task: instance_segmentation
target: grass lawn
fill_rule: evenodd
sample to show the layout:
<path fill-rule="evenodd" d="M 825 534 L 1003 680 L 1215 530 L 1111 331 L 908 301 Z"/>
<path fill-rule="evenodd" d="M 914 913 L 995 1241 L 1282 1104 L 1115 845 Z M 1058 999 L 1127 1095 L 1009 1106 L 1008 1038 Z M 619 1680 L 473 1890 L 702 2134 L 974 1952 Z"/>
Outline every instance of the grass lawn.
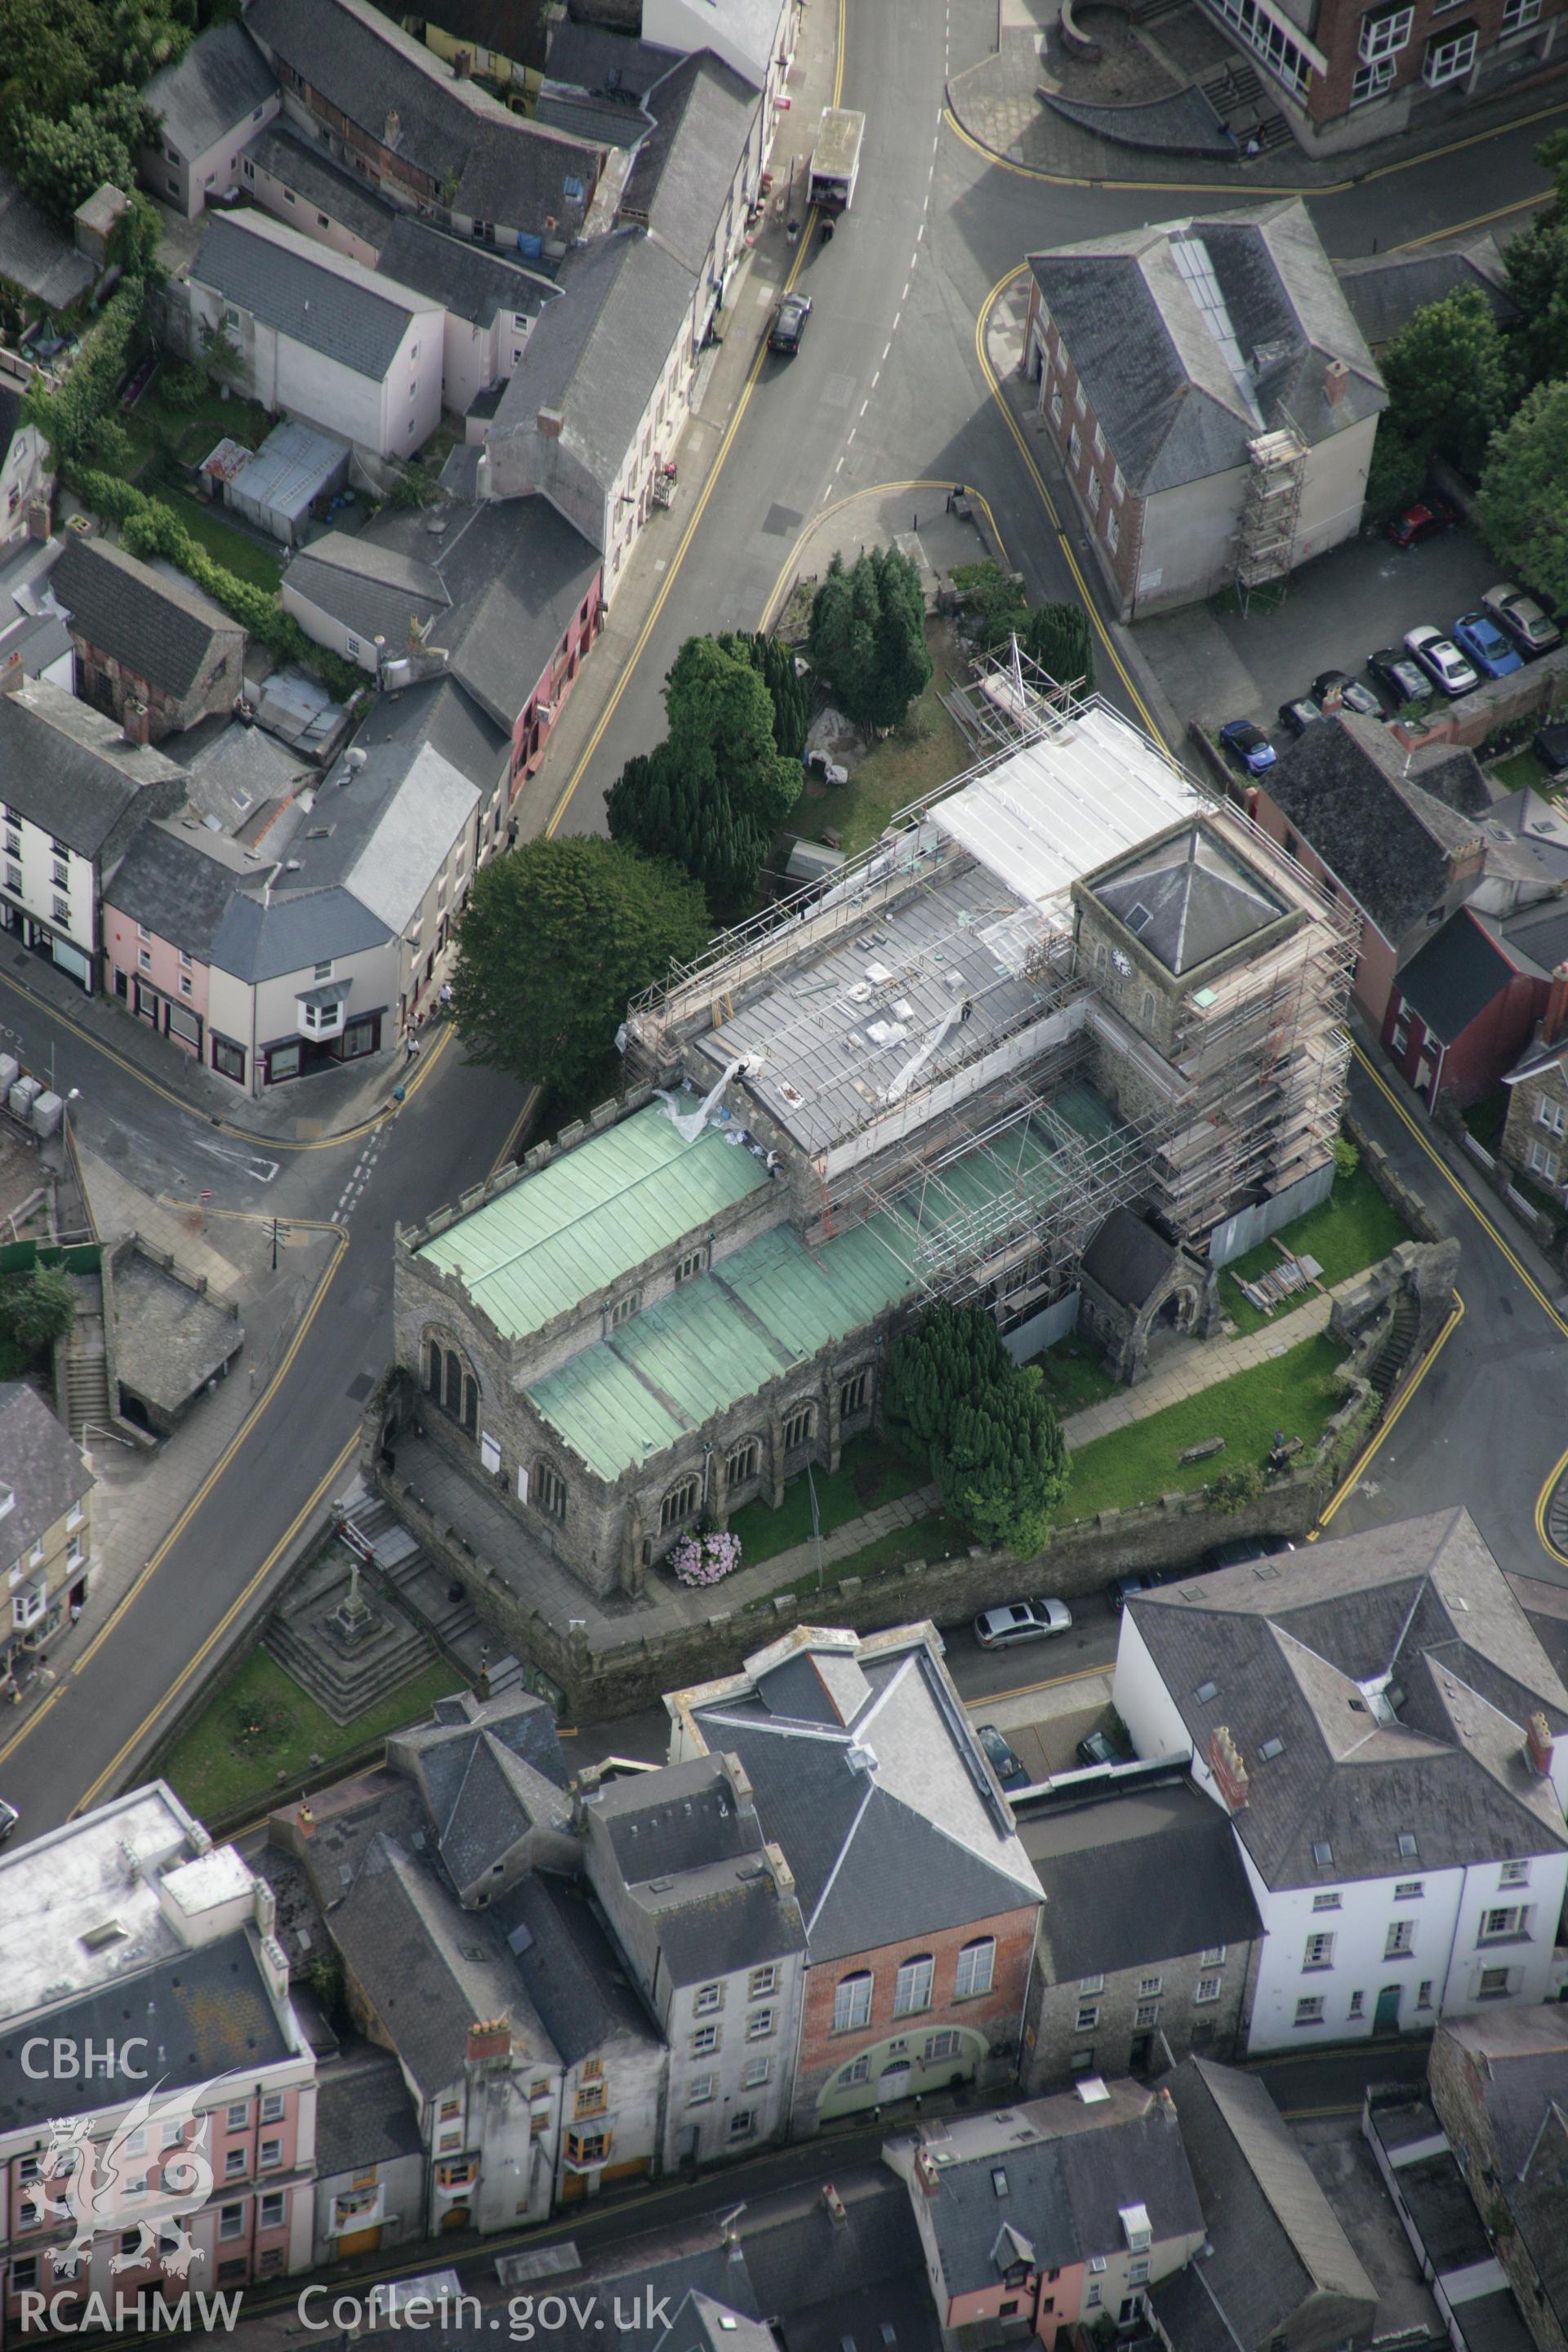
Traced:
<path fill-rule="evenodd" d="M 134 478 L 160 445 L 174 451 L 185 465 L 197 467 L 222 437 L 231 437 L 254 449 L 278 422 L 258 404 L 236 394 L 224 402 L 215 385 L 193 408 L 178 407 L 162 397 L 162 370 L 132 412 L 120 418 L 130 435 L 136 454 L 131 470 Z"/>
<path fill-rule="evenodd" d="M 291 1780 L 310 1771 L 313 1753 L 329 1763 L 428 1715 L 436 1700 L 460 1687 L 462 1677 L 440 1659 L 346 1726 L 340 1727 L 264 1652 L 258 1649 L 249 1654 L 178 1742 L 161 1767 L 162 1774 L 197 1816 L 217 1817 L 253 1801 L 260 1811 L 277 1785 L 279 1771 Z"/>
<path fill-rule="evenodd" d="M 1053 1345 L 1032 1360 L 1042 1371 L 1046 1391 L 1061 1420 L 1116 1393 L 1121 1384 L 1104 1369 L 1100 1350 L 1086 1339 L 1073 1334 Z"/>
<path fill-rule="evenodd" d="M 873 842 L 899 810 L 939 787 L 972 764 L 972 753 L 958 728 L 938 698 L 938 688 L 949 683 L 947 633 L 928 623 L 928 642 L 934 665 L 931 680 L 901 725 L 853 769 L 848 784 L 833 788 L 807 782 L 790 820 L 802 838 L 817 838 L 825 827 L 838 831 L 842 850 L 850 855 Z"/>
<path fill-rule="evenodd" d="M 1163 1493 L 1200 1488 L 1221 1471 L 1265 1463 L 1275 1430 L 1300 1437 L 1310 1449 L 1343 1397 L 1331 1377 L 1344 1351 L 1321 1334 L 1301 1343 L 1278 1359 L 1233 1376 L 1215 1387 L 1093 1442 L 1071 1455 L 1071 1478 L 1060 1514 L 1062 1523 L 1112 1508 L 1125 1509 L 1156 1500 Z M 1224 1454 L 1184 1465 L 1178 1460 L 1183 1450 L 1216 1436 L 1227 1441 Z"/>
<path fill-rule="evenodd" d="M 938 1560 L 968 1550 L 971 1539 L 962 1524 L 941 1510 L 910 1527 L 894 1529 L 857 1552 L 824 1569 L 824 1593 L 832 1593 L 845 1577 L 870 1578 L 890 1572 L 915 1559 Z M 770 1609 L 773 1597 L 792 1593 L 804 1601 L 816 1597 L 816 1580 L 814 1569 L 780 1586 L 765 1599 L 747 1605 L 750 1612 Z"/>
<path fill-rule="evenodd" d="M 930 1471 L 890 1447 L 879 1434 L 869 1433 L 850 1439 L 843 1448 L 840 1468 L 833 1474 L 814 1470 L 820 1526 L 825 1536 L 852 1519 L 930 1483 Z M 761 1498 L 745 1506 L 730 1518 L 730 1530 L 741 1538 L 742 1565 L 755 1565 L 812 1537 L 811 1501 L 806 1479 L 803 1474 L 787 1483 L 783 1505 L 775 1511 Z M 923 1556 L 919 1543 L 910 1557 Z"/>
<path fill-rule="evenodd" d="M 1461 1114 L 1466 1129 L 1484 1149 L 1495 1154 L 1500 1141 L 1510 1105 L 1509 1090 L 1500 1087 L 1491 1095 L 1465 1108 Z"/>
<path fill-rule="evenodd" d="M 1321 1265 L 1323 1285 L 1328 1287 L 1380 1261 L 1402 1241 L 1412 1238 L 1408 1226 L 1363 1167 L 1347 1179 L 1338 1178 L 1329 1200 L 1284 1228 L 1279 1237 L 1295 1253 L 1312 1256 Z M 1237 1277 L 1253 1280 L 1280 1261 L 1273 1238 L 1237 1259 L 1220 1276 L 1222 1305 L 1243 1334 L 1257 1330 L 1273 1318 L 1254 1307 L 1242 1295 Z M 1284 1311 L 1303 1302 L 1300 1296 L 1285 1303 Z"/>
<path fill-rule="evenodd" d="M 278 593 L 284 566 L 268 550 L 226 522 L 205 502 L 161 486 L 152 493 L 171 508 L 194 540 L 205 548 L 214 560 L 238 576 L 271 594 Z"/>
<path fill-rule="evenodd" d="M 1496 781 L 1506 793 L 1530 788 L 1549 798 L 1552 793 L 1544 771 L 1532 751 L 1526 748 L 1488 766 L 1488 775 Z"/>

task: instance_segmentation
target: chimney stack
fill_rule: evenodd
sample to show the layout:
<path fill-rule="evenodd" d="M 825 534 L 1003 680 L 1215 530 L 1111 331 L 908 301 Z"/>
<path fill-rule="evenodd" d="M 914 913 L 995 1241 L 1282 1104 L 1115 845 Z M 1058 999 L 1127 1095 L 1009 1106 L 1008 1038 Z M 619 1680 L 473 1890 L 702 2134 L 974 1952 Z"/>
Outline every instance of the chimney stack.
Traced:
<path fill-rule="evenodd" d="M 128 743 L 144 747 L 150 743 L 151 716 L 148 707 L 135 697 L 128 697 L 124 703 L 121 716 L 122 734 Z"/>
<path fill-rule="evenodd" d="M 928 2198 L 934 2198 L 940 2193 L 941 2179 L 937 2166 L 929 2153 L 923 2147 L 917 2150 L 915 2158 L 915 2169 L 918 2185 Z"/>
<path fill-rule="evenodd" d="M 847 2221 L 847 2210 L 842 2198 L 832 2181 L 824 2185 L 822 2192 L 823 2202 L 835 2227 L 843 2227 Z"/>
<path fill-rule="evenodd" d="M 1554 1742 L 1548 1721 L 1543 1713 L 1535 1710 L 1527 1719 L 1527 1755 L 1531 1770 L 1542 1779 L 1550 1777 L 1553 1759 Z"/>
<path fill-rule="evenodd" d="M 469 2063 L 506 2057 L 511 2051 L 512 2038 L 510 2021 L 504 2018 L 500 2020 L 472 2021 L 467 2029 L 466 2055 Z"/>
<path fill-rule="evenodd" d="M 1329 361 L 1325 366 L 1323 387 L 1325 400 L 1331 406 L 1338 406 L 1342 400 L 1349 372 L 1347 363 L 1343 360 L 1336 358 Z"/>
<path fill-rule="evenodd" d="M 1542 1030 L 1542 1044 L 1552 1045 L 1560 1041 L 1568 1026 L 1568 962 L 1563 962 L 1552 969 Z"/>
<path fill-rule="evenodd" d="M 0 664 L 0 694 L 16 693 L 25 684 L 25 674 L 21 651 L 19 647 L 13 650 Z"/>
<path fill-rule="evenodd" d="M 558 407 L 541 407 L 537 413 L 536 432 L 541 438 L 559 438 L 562 433 L 563 422 L 563 411 Z"/>
<path fill-rule="evenodd" d="M 1207 1760 L 1223 1801 L 1232 1813 L 1245 1808 L 1248 1801 L 1248 1774 L 1228 1727 L 1217 1727 L 1211 1732 L 1207 1750 Z"/>

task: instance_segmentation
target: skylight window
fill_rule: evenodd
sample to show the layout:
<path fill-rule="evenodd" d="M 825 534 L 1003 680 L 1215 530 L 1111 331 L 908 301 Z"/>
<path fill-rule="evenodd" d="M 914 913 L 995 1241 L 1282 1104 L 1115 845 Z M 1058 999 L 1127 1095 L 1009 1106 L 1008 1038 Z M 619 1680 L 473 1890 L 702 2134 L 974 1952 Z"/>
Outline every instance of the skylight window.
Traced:
<path fill-rule="evenodd" d="M 1327 1841 L 1318 1841 L 1313 1843 L 1312 1851 L 1314 1864 L 1321 1868 L 1331 1868 L 1333 1861 L 1333 1853 L 1331 1843 Z"/>
<path fill-rule="evenodd" d="M 1175 268 L 1186 286 L 1204 325 L 1254 417 L 1261 425 L 1263 419 L 1253 391 L 1251 373 L 1242 353 L 1238 339 L 1205 242 L 1199 236 L 1173 237 L 1169 248 Z"/>
<path fill-rule="evenodd" d="M 1262 1742 L 1258 1751 L 1260 1760 L 1273 1760 L 1284 1752 L 1284 1742 L 1277 1736 Z"/>
<path fill-rule="evenodd" d="M 1194 1695 L 1198 1702 L 1206 1704 L 1218 1696 L 1218 1685 L 1210 1679 L 1199 1685 Z"/>
<path fill-rule="evenodd" d="M 1009 2184 L 1005 2168 L 999 2167 L 993 2169 L 991 2177 L 994 2194 L 999 2198 L 1005 2198 L 1009 2193 Z"/>
<path fill-rule="evenodd" d="M 1414 1833 L 1403 1832 L 1398 1834 L 1397 1843 L 1398 1853 L 1401 1859 L 1413 1860 L 1418 1858 L 1418 1841 Z"/>

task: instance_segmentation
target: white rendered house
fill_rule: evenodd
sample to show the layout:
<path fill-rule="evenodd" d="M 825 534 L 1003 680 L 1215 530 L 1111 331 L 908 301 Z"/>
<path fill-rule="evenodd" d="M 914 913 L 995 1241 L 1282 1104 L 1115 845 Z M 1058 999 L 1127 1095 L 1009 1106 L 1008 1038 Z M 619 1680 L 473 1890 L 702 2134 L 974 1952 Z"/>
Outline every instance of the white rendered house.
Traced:
<path fill-rule="evenodd" d="M 1564 1972 L 1559 1929 L 1568 1874 L 1568 1696 L 1469 1515 L 1461 1508 L 1196 1579 L 1134 1600 L 1123 1614 L 1113 1696 L 1140 1756 L 1190 1750 L 1195 1780 L 1228 1812 L 1265 1928 L 1247 2041 L 1254 2052 L 1431 2029 L 1438 2017 L 1555 1998 Z"/>

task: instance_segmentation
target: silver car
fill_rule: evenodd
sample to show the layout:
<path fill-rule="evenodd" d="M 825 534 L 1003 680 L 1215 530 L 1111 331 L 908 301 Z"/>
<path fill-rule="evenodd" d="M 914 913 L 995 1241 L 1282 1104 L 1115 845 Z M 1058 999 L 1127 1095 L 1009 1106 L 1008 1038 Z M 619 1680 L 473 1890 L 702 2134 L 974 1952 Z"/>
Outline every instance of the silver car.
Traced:
<path fill-rule="evenodd" d="M 1405 646 L 1446 697 L 1458 698 L 1479 685 L 1479 674 L 1454 643 L 1432 625 L 1423 624 L 1405 632 L 1404 639 Z"/>
<path fill-rule="evenodd" d="M 1552 649 L 1562 642 L 1562 632 L 1534 600 L 1511 583 L 1500 583 L 1487 590 L 1480 600 L 1482 606 L 1521 653 L 1533 657 Z"/>
<path fill-rule="evenodd" d="M 1001 1605 L 979 1613 L 973 1625 L 977 1643 L 987 1650 L 1047 1638 L 1069 1632 L 1072 1622 L 1071 1613 L 1064 1603 L 1057 1599 L 1037 1598 Z"/>

